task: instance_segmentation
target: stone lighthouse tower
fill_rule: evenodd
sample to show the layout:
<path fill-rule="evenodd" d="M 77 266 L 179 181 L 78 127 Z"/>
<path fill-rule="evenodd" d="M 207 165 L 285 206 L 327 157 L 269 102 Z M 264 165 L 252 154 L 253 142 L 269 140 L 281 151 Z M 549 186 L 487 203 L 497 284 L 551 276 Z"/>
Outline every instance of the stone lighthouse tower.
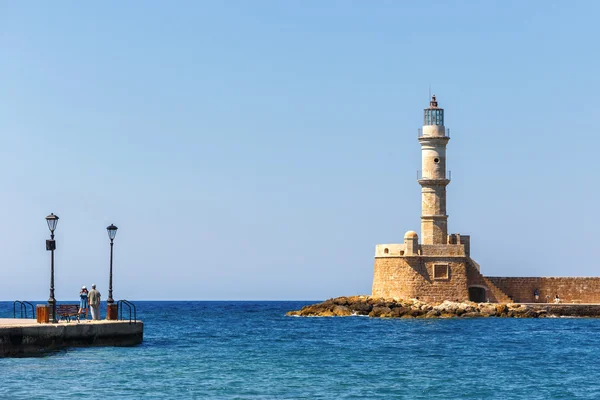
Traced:
<path fill-rule="evenodd" d="M 438 102 L 433 94 L 429 108 L 424 110 L 424 123 L 418 139 L 421 145 L 422 155 L 422 176 L 418 181 L 422 188 L 421 238 L 423 244 L 446 244 L 448 235 L 446 208 L 446 187 L 450 182 L 446 174 L 446 147 L 450 138 L 446 135 L 446 130 L 444 124 L 444 110 L 438 107 Z"/>
<path fill-rule="evenodd" d="M 506 293 L 492 281 L 503 282 L 508 278 L 486 278 L 481 274 L 479 265 L 470 257 L 470 235 L 456 233 L 448 234 L 446 207 L 446 187 L 450 181 L 446 171 L 446 147 L 450 139 L 444 124 L 444 110 L 439 108 L 434 94 L 430 102 L 430 106 L 424 110 L 424 123 L 418 137 L 422 153 L 422 176 L 418 181 L 422 190 L 421 237 L 413 230 L 406 232 L 403 243 L 376 244 L 375 252 L 374 273 L 372 292 L 373 297 L 410 299 L 414 298 L 427 302 L 440 302 L 444 300 L 461 301 L 469 300 L 479 302 L 508 302 L 512 301 L 508 296 L 517 293 L 526 299 L 525 292 L 510 288 L 510 293 Z M 527 299 L 531 299 L 536 288 L 532 286 L 527 291 Z"/>

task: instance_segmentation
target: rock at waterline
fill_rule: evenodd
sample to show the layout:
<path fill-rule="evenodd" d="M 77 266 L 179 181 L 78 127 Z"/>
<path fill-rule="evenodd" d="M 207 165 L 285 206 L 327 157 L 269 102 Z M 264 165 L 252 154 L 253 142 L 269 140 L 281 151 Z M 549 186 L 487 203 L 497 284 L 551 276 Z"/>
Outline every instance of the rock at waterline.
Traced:
<path fill-rule="evenodd" d="M 506 304 L 490 303 L 458 302 L 446 301 L 436 304 L 430 304 L 414 299 L 399 299 L 379 298 L 364 296 L 347 296 L 329 299 L 321 303 L 304 306 L 301 310 L 290 311 L 285 315 L 292 316 L 316 316 L 325 317 L 366 316 L 380 318 L 484 318 L 491 317 L 514 318 L 541 318 L 551 316 L 590 317 L 600 317 L 600 304 L 518 304 L 510 303 Z"/>

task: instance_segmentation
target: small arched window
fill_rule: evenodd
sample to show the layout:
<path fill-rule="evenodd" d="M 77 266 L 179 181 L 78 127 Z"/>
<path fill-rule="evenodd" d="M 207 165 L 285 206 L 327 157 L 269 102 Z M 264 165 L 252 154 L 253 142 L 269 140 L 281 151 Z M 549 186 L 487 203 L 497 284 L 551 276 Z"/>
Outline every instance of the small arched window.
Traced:
<path fill-rule="evenodd" d="M 387 248 L 384 249 L 384 254 L 389 254 L 389 249 Z"/>

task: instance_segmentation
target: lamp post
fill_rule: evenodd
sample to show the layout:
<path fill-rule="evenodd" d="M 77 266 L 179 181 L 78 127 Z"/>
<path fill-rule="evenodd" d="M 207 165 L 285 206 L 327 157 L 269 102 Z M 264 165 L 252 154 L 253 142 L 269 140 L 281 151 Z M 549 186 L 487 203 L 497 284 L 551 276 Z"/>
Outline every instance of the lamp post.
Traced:
<path fill-rule="evenodd" d="M 113 224 L 112 224 L 106 228 L 107 230 L 110 241 L 110 263 L 109 286 L 109 295 L 107 301 L 108 305 L 109 304 L 115 303 L 112 294 L 112 276 L 113 254 L 113 242 L 117 232 L 117 227 Z"/>
<path fill-rule="evenodd" d="M 52 213 L 46 217 L 47 224 L 51 233 L 51 239 L 46 241 L 46 249 L 51 251 L 51 267 L 50 290 L 50 295 L 48 303 L 51 308 L 52 312 L 52 322 L 56 324 L 56 300 L 54 296 L 54 251 L 56 247 L 54 236 L 54 231 L 56 228 L 59 217 Z"/>

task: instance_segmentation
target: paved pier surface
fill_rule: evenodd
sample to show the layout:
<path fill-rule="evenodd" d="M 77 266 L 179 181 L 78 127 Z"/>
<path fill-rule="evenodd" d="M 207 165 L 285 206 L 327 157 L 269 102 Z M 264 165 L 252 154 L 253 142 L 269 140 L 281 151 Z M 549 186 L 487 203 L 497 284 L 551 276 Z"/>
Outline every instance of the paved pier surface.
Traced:
<path fill-rule="evenodd" d="M 23 326 L 38 325 L 38 324 L 35 319 L 19 319 L 15 318 L 11 319 L 7 318 L 8 319 L 1 319 L 0 317 L 0 328 L 19 326 Z"/>
<path fill-rule="evenodd" d="M 39 324 L 35 319 L 0 319 L 0 357 L 21 356 L 37 356 L 52 351 L 67 347 L 112 346 L 129 346 L 140 344 L 143 340 L 143 322 L 115 321 L 102 320 L 98 321 L 84 320 L 80 323 L 76 321 L 45 324 Z"/>

